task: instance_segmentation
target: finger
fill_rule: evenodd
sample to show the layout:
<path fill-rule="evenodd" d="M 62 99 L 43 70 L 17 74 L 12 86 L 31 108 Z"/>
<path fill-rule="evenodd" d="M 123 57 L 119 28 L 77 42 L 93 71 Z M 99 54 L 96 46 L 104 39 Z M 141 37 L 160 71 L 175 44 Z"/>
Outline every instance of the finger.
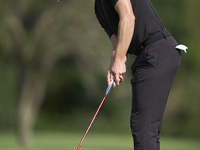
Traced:
<path fill-rule="evenodd" d="M 117 88 L 116 87 L 116 83 L 114 81 L 113 83 L 113 89 Z"/>
<path fill-rule="evenodd" d="M 109 86 L 110 83 L 110 75 L 109 70 L 107 76 L 107 82 Z"/>
<path fill-rule="evenodd" d="M 119 76 L 120 82 L 123 82 L 124 78 L 123 79 L 123 75 L 121 75 Z"/>
<path fill-rule="evenodd" d="M 109 70 L 107 76 L 107 82 L 109 86 L 113 78 L 111 73 L 110 72 Z"/>
<path fill-rule="evenodd" d="M 119 86 L 120 81 L 119 74 L 115 74 L 115 82 L 116 86 Z"/>

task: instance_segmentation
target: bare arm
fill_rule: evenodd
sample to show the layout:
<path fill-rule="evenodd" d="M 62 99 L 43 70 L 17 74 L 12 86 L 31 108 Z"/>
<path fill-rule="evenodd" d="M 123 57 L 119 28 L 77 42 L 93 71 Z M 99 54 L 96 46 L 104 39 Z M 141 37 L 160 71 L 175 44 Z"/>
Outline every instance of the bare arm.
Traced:
<path fill-rule="evenodd" d="M 118 33 L 118 37 L 114 34 L 112 35 L 111 40 L 113 47 L 113 49 L 111 63 L 107 76 L 108 84 L 110 84 L 110 82 L 113 78 L 115 80 L 114 87 L 119 86 L 119 83 L 123 81 L 123 75 L 126 71 L 126 66 L 125 64 L 127 59 L 126 58 L 127 52 L 133 35 L 135 22 L 135 16 L 134 16 L 130 0 L 120 0 L 116 3 L 115 8 L 119 15 Z"/>

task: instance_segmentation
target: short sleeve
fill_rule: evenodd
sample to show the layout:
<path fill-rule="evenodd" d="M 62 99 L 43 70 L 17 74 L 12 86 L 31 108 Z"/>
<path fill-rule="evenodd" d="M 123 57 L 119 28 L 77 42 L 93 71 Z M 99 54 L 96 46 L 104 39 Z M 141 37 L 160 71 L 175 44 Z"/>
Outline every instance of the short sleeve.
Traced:
<path fill-rule="evenodd" d="M 103 16 L 103 12 L 100 12 L 103 10 L 99 7 L 97 6 L 99 6 L 98 3 L 95 3 L 95 11 L 96 17 L 99 22 L 101 26 L 107 34 L 109 37 L 110 39 L 113 34 L 114 34 L 110 29 L 107 23 L 104 14 Z"/>
<path fill-rule="evenodd" d="M 109 37 L 110 39 L 111 37 L 113 34 L 113 33 L 109 28 L 102 17 L 100 17 L 102 16 L 98 14 L 100 13 L 96 12 L 96 16 L 101 26 L 107 34 Z"/>
<path fill-rule="evenodd" d="M 116 4 L 118 0 L 111 0 L 112 5 L 115 6 L 115 4 Z"/>

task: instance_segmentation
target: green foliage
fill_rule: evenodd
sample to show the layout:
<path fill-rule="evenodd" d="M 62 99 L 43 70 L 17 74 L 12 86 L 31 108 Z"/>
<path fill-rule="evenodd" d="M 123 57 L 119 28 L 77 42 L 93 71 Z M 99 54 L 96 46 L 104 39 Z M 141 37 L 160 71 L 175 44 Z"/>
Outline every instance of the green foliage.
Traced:
<path fill-rule="evenodd" d="M 175 0 L 177 1 L 171 0 L 152 0 L 152 2 L 154 5 L 165 26 L 172 34 L 179 43 L 186 42 L 189 32 L 188 30 L 187 21 L 185 18 L 186 13 L 185 9 L 187 6 L 186 1 L 184 0 Z M 188 43 L 184 43 L 186 44 Z"/>
<path fill-rule="evenodd" d="M 13 124 L 15 124 L 16 120 L 16 116 L 14 115 L 16 112 L 16 108 L 17 102 L 13 99 L 15 99 L 17 95 L 16 91 L 17 85 L 17 79 L 16 81 L 17 73 L 17 69 L 15 65 L 11 65 L 10 63 L 5 63 L 5 62 L 0 60 L 0 130 L 9 130 L 13 128 Z"/>

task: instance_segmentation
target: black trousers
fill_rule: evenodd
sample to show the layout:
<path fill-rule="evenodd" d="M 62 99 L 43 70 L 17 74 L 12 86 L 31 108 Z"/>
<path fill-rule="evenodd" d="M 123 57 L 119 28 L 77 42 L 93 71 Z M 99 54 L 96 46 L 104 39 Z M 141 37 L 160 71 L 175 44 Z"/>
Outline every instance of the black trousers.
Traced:
<path fill-rule="evenodd" d="M 133 77 L 131 81 L 132 85 L 132 99 L 131 124 L 132 133 L 134 140 L 134 150 L 160 150 L 160 141 L 159 143 L 161 126 L 164 111 L 173 79 L 179 68 L 181 60 L 181 52 L 175 48 L 177 45 L 177 43 L 173 37 L 169 36 L 153 43 L 145 47 L 144 51 L 142 51 L 136 59 L 132 66 Z"/>

